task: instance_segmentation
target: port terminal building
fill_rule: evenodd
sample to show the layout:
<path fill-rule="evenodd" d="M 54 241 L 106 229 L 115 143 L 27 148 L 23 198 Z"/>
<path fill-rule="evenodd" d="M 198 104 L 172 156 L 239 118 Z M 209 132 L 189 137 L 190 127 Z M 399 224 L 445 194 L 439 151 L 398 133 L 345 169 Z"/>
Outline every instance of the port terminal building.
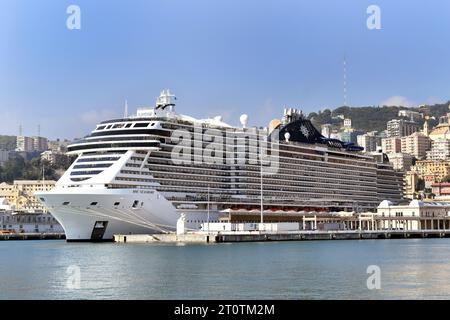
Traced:
<path fill-rule="evenodd" d="M 321 212 L 311 211 L 297 212 L 280 210 L 276 211 L 264 210 L 263 215 L 264 223 L 276 226 L 279 230 L 287 228 L 292 231 L 298 230 L 319 231 L 345 230 L 366 231 L 400 230 L 409 231 L 432 230 L 450 230 L 450 202 L 432 202 L 417 200 L 413 200 L 408 203 L 395 204 L 385 199 L 379 205 L 376 212 Z M 260 213 L 255 210 L 250 211 L 225 209 L 227 216 L 220 218 L 219 222 L 202 224 L 202 231 L 251 231 L 260 228 Z"/>

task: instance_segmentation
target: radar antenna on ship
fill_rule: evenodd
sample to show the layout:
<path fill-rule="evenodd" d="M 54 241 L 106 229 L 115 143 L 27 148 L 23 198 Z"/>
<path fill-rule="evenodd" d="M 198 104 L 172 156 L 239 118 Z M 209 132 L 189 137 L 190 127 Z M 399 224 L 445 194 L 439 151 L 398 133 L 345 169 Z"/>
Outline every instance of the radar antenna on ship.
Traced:
<path fill-rule="evenodd" d="M 158 109 L 165 110 L 168 106 L 171 112 L 172 110 L 173 112 L 175 105 L 174 100 L 176 100 L 176 99 L 175 95 L 171 94 L 170 90 L 166 89 L 161 92 L 159 97 L 157 99 L 156 104 L 156 108 L 154 109 Z"/>

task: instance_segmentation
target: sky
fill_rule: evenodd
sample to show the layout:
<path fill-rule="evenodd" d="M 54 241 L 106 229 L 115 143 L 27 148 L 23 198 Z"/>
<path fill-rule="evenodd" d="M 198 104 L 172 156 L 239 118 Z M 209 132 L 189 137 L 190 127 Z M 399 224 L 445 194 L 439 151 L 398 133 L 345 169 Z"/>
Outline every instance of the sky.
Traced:
<path fill-rule="evenodd" d="M 177 112 L 200 118 L 222 115 L 225 121 L 237 125 L 241 114 L 249 114 L 249 125 L 265 126 L 271 119 L 281 117 L 284 106 L 299 108 L 307 113 L 343 105 L 343 59 L 347 60 L 347 101 L 350 106 L 403 104 L 408 106 L 449 101 L 450 97 L 450 2 L 446 0 L 413 1 L 371 0 L 313 0 L 69 0 L 2 0 L 0 4 L 0 134 L 17 135 L 22 124 L 24 135 L 36 135 L 39 124 L 42 135 L 53 139 L 82 137 L 90 132 L 97 122 L 121 116 L 127 99 L 130 112 L 143 105 L 151 107 L 162 89 L 169 88 L 177 97 Z M 65 11 L 72 3 L 80 8 L 80 29 L 71 30 L 65 25 L 70 15 Z M 377 5 L 380 9 L 381 29 L 369 29 L 367 7 Z"/>

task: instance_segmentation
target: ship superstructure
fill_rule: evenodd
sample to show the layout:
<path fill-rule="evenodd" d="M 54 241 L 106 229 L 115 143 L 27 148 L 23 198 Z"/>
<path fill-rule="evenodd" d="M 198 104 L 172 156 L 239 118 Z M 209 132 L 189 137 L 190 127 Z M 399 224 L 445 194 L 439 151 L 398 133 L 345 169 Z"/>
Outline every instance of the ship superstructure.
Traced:
<path fill-rule="evenodd" d="M 374 210 L 383 199 L 396 202 L 402 199 L 402 179 L 389 164 L 377 162 L 373 157 L 362 153 L 360 147 L 334 139 L 324 138 L 300 111 L 286 107 L 282 121 L 273 120 L 267 128 L 248 127 L 248 116 L 241 116 L 241 127 L 233 127 L 224 122 L 220 116 L 209 119 L 197 119 L 177 113 L 174 96 L 165 89 L 158 98 L 155 108 L 139 108 L 136 115 L 102 122 L 85 138 L 68 146 L 68 153 L 78 157 L 57 183 L 52 191 L 39 194 L 39 198 L 63 226 L 68 240 L 109 240 L 115 234 L 166 232 L 175 230 L 177 220 L 183 212 L 191 229 L 198 229 L 201 223 L 218 221 L 227 209 L 240 209 L 257 214 L 262 202 L 263 210 L 285 210 L 293 212 L 312 210 L 319 212 L 362 210 Z M 250 214 L 248 220 L 256 220 Z"/>

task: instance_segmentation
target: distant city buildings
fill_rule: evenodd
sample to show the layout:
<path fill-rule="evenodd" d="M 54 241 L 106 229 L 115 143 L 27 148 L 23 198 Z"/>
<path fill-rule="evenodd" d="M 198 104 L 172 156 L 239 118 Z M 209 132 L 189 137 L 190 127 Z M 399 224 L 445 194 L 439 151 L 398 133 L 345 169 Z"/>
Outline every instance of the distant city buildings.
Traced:
<path fill-rule="evenodd" d="M 428 117 L 425 117 L 422 133 L 417 132 L 401 138 L 402 148 L 402 153 L 407 153 L 412 155 L 418 159 L 422 159 L 426 158 L 426 160 L 417 160 L 415 163 L 405 175 L 405 196 L 411 198 L 420 197 L 422 192 L 422 196 L 437 194 L 440 196 L 445 195 L 447 186 L 443 183 L 449 178 L 450 174 L 450 113 L 439 119 L 439 123 L 435 128 L 429 129 Z M 430 188 L 435 191 L 430 192 Z"/>
<path fill-rule="evenodd" d="M 421 119 L 423 116 L 423 114 L 419 112 L 415 111 L 407 110 L 401 110 L 398 112 L 398 116 L 400 117 L 404 117 L 408 118 L 412 121 L 415 121 Z"/>
<path fill-rule="evenodd" d="M 41 153 L 41 159 L 46 161 L 53 165 L 57 163 L 62 160 L 65 156 L 64 153 L 63 153 L 56 151 L 50 150 L 48 150 Z"/>
<path fill-rule="evenodd" d="M 16 151 L 23 152 L 32 152 L 34 147 L 34 142 L 32 138 L 31 137 L 21 136 L 17 136 L 17 144 Z"/>
<path fill-rule="evenodd" d="M 411 121 L 403 119 L 394 119 L 387 122 L 387 137 L 401 137 L 408 136 L 416 132 L 420 131 L 420 127 L 418 123 Z"/>
<path fill-rule="evenodd" d="M 419 132 L 415 132 L 409 136 L 405 136 L 401 138 L 401 152 L 404 153 L 409 154 L 419 159 L 425 158 L 427 152 L 430 148 L 430 139 L 421 133 Z"/>
<path fill-rule="evenodd" d="M 48 150 L 48 142 L 47 138 L 41 137 L 32 137 L 33 141 L 33 149 L 32 151 L 42 152 L 43 151 Z"/>
<path fill-rule="evenodd" d="M 435 140 L 431 142 L 431 148 L 428 152 L 427 150 L 426 156 L 427 160 L 439 161 L 442 160 L 450 160 L 450 140 L 440 138 Z"/>
<path fill-rule="evenodd" d="M 15 180 L 13 184 L 8 184 L 4 182 L 0 184 L 0 198 L 5 198 L 12 210 L 31 212 L 47 212 L 46 208 L 41 204 L 35 196 L 34 193 L 38 191 L 48 191 L 52 189 L 55 185 L 55 181 L 51 180 Z"/>
<path fill-rule="evenodd" d="M 428 118 L 425 118 L 425 122 L 424 123 L 422 132 L 425 136 L 429 137 L 430 131 L 428 120 Z"/>
<path fill-rule="evenodd" d="M 387 154 L 394 153 L 400 153 L 401 151 L 401 139 L 398 137 L 390 137 L 388 138 L 383 138 L 381 142 L 382 148 L 382 152 Z"/>
<path fill-rule="evenodd" d="M 17 142 L 16 151 L 21 152 L 40 152 L 44 151 L 48 149 L 48 143 L 47 138 L 41 137 L 35 137 L 17 136 Z"/>
<path fill-rule="evenodd" d="M 419 176 L 416 172 L 410 171 L 409 171 L 405 173 L 404 179 L 405 185 L 405 189 L 404 193 L 406 198 L 412 199 L 416 198 L 416 196 L 420 188 L 419 183 Z"/>
<path fill-rule="evenodd" d="M 48 150 L 45 151 L 41 153 L 41 159 L 45 160 L 51 164 L 54 164 L 58 162 L 66 156 L 64 155 L 67 150 L 67 146 L 71 143 L 69 140 L 64 140 L 62 141 L 58 139 L 55 141 L 48 141 L 47 146 L 48 144 Z"/>
<path fill-rule="evenodd" d="M 358 132 L 354 131 L 347 130 L 349 131 L 344 131 L 339 133 L 339 139 L 345 142 L 348 142 L 357 143 L 357 138 Z"/>
<path fill-rule="evenodd" d="M 440 182 L 438 183 L 434 183 L 431 185 L 432 191 L 432 192 L 436 197 L 442 199 L 440 200 L 444 200 L 443 198 L 447 198 L 445 200 L 450 200 L 450 183 L 448 182 Z"/>
<path fill-rule="evenodd" d="M 430 188 L 432 183 L 441 182 L 443 178 L 450 175 L 450 161 L 444 161 L 422 160 L 417 160 L 415 165 L 411 167 L 411 171 L 417 173 L 419 177 L 425 181 L 425 187 Z"/>
<path fill-rule="evenodd" d="M 329 138 L 331 137 L 332 129 L 331 124 L 325 124 L 321 126 L 321 133 L 324 137 Z"/>
<path fill-rule="evenodd" d="M 67 150 L 67 146 L 72 142 L 68 140 L 62 140 L 58 139 L 53 141 L 48 141 L 48 150 L 58 153 L 65 153 Z"/>
<path fill-rule="evenodd" d="M 377 147 L 380 146 L 381 142 L 381 138 L 378 136 L 376 131 L 372 131 L 374 132 L 369 132 L 365 134 L 359 135 L 357 137 L 357 144 L 360 146 L 364 148 L 364 152 L 372 152 L 377 151 Z"/>
<path fill-rule="evenodd" d="M 394 169 L 396 170 L 403 171 L 409 171 L 413 163 L 413 158 L 414 157 L 409 154 L 405 153 L 389 153 L 391 154 L 387 154 L 389 161 L 393 166 Z"/>
<path fill-rule="evenodd" d="M 5 199 L 0 198 L 0 230 L 5 231 L 16 233 L 64 233 L 64 229 L 62 227 L 54 217 L 49 214 L 23 213 L 19 213 L 6 211 L 1 210 L 3 200 Z"/>
<path fill-rule="evenodd" d="M 430 148 L 430 139 L 421 133 L 419 132 L 415 132 L 408 136 L 383 138 L 381 142 L 382 151 L 388 155 L 389 160 L 395 169 L 404 171 L 409 170 L 413 162 L 413 158 L 420 159 L 425 159 L 427 152 Z"/>
<path fill-rule="evenodd" d="M 445 116 L 443 116 L 439 118 L 439 124 L 434 128 L 433 128 L 429 134 L 430 139 L 434 141 L 434 140 L 443 139 L 450 139 L 450 113 L 449 113 Z"/>
<path fill-rule="evenodd" d="M 343 124 L 344 122 L 344 128 L 351 128 L 352 126 L 352 122 L 350 118 L 345 118 Z"/>

